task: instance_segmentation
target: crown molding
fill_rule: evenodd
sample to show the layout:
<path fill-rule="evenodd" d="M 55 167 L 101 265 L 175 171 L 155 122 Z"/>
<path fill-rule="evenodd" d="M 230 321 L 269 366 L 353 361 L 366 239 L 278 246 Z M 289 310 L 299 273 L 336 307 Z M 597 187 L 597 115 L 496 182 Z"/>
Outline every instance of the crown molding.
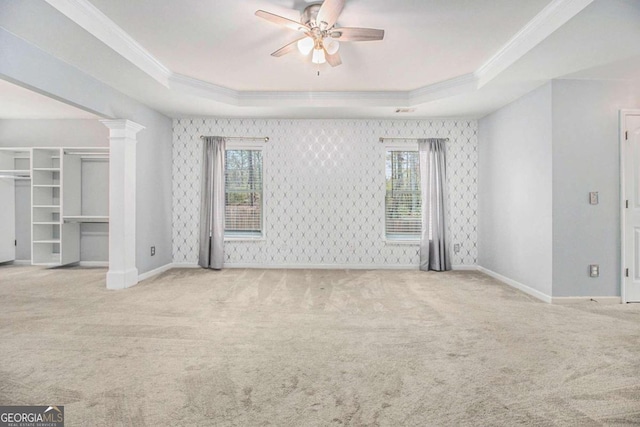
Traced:
<path fill-rule="evenodd" d="M 167 87 L 169 78 L 172 74 L 171 70 L 163 64 L 118 25 L 87 0 L 44 0 L 49 4 L 106 45 L 160 83 Z"/>
<path fill-rule="evenodd" d="M 553 0 L 540 12 L 510 39 L 502 48 L 474 72 L 478 80 L 478 89 L 492 80 L 522 57 L 594 1 L 595 0 Z"/>
<path fill-rule="evenodd" d="M 409 92 L 409 98 L 411 106 L 464 93 L 473 91 L 478 89 L 478 80 L 475 73 L 470 73 L 422 87 Z"/>
<path fill-rule="evenodd" d="M 172 73 L 168 79 L 168 87 L 173 90 L 181 91 L 181 92 L 237 106 L 239 105 L 239 92 L 235 90 L 198 79 L 176 73 Z"/>
<path fill-rule="evenodd" d="M 436 100 L 474 91 L 482 87 L 492 80 L 594 1 L 590 0 L 554 0 L 550 3 L 509 40 L 502 48 L 474 72 L 407 91 L 310 92 L 282 91 L 239 91 L 198 79 L 175 73 L 163 64 L 113 21 L 87 0 L 44 0 L 49 4 L 164 86 L 176 91 L 235 106 L 254 107 L 267 106 L 340 107 L 359 106 L 370 107 L 405 106 L 409 107 Z"/>

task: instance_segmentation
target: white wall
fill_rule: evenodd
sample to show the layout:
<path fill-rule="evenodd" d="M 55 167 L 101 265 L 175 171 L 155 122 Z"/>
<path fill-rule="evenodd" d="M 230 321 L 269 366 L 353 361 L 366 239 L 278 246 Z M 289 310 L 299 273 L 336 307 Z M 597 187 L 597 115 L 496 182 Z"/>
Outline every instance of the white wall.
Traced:
<path fill-rule="evenodd" d="M 64 120 L 2 119 L 0 123 L 0 145 L 11 147 L 45 147 L 49 146 L 60 147 L 108 147 L 109 143 L 108 138 L 109 134 L 108 129 L 97 120 L 72 119 Z"/>
<path fill-rule="evenodd" d="M 479 121 L 479 265 L 553 297 L 620 296 L 620 228 L 619 109 L 640 108 L 640 87 L 629 82 L 593 80 L 555 80 Z M 600 264 L 600 278 L 590 278 L 588 272 L 589 264 Z M 588 195 L 592 190 L 599 193 L 599 205 L 590 205 Z"/>
<path fill-rule="evenodd" d="M 552 88 L 549 83 L 479 121 L 479 228 L 478 239 L 479 265 L 549 296 L 552 292 L 552 120 L 551 112 Z"/>
<path fill-rule="evenodd" d="M 462 251 L 452 255 L 454 265 L 475 265 L 477 256 L 476 236 L 477 188 L 477 122 L 465 120 L 267 120 L 245 119 L 182 119 L 174 121 L 173 160 L 173 193 L 174 197 L 173 256 L 176 263 L 196 263 L 198 258 L 198 232 L 202 144 L 199 135 L 248 136 L 270 136 L 264 155 L 265 239 L 259 242 L 226 242 L 225 247 L 226 265 L 305 266 L 413 267 L 418 265 L 418 245 L 392 245 L 384 243 L 385 146 L 377 140 L 380 136 L 411 137 L 448 137 L 448 168 L 452 245 L 459 242 Z"/>
<path fill-rule="evenodd" d="M 553 296 L 620 296 L 620 199 L 618 119 L 620 109 L 640 107 L 640 90 L 629 83 L 612 81 L 578 80 L 554 80 L 553 85 L 553 179 Z M 590 278 L 588 272 L 588 264 L 600 264 L 600 278 Z M 590 191 L 599 191 L 599 205 L 589 205 L 587 196 Z"/>

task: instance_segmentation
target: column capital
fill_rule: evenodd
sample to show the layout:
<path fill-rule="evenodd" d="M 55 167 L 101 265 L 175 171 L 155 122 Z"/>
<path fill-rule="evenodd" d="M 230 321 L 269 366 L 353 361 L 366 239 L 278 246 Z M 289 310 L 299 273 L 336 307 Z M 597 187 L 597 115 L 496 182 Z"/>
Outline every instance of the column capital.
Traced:
<path fill-rule="evenodd" d="M 135 122 L 125 119 L 107 119 L 99 121 L 103 124 L 110 130 L 110 138 L 123 138 L 130 139 L 135 141 L 137 133 L 145 128 L 145 127 Z"/>

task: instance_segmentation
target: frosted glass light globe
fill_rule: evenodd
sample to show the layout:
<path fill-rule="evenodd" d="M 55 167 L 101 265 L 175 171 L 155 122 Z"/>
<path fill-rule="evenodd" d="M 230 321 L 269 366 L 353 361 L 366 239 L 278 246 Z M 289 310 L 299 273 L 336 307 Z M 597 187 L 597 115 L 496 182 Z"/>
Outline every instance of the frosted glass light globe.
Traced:
<path fill-rule="evenodd" d="M 314 41 L 311 37 L 306 37 L 298 41 L 297 46 L 299 51 L 305 56 L 309 54 L 314 47 Z"/>
<path fill-rule="evenodd" d="M 338 52 L 340 44 L 337 40 L 330 37 L 327 37 L 324 42 L 324 46 L 328 54 L 333 55 Z"/>
<path fill-rule="evenodd" d="M 313 52 L 312 62 L 316 64 L 324 64 L 326 61 L 325 53 L 323 49 L 314 49 Z"/>

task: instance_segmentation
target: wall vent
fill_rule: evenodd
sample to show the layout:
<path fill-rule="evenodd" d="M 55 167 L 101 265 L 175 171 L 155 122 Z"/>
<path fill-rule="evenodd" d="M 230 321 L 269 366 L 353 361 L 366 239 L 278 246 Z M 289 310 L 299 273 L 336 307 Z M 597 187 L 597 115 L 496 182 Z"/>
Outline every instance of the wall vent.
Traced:
<path fill-rule="evenodd" d="M 416 108 L 397 108 L 395 111 L 395 113 L 411 113 L 416 111 Z"/>

